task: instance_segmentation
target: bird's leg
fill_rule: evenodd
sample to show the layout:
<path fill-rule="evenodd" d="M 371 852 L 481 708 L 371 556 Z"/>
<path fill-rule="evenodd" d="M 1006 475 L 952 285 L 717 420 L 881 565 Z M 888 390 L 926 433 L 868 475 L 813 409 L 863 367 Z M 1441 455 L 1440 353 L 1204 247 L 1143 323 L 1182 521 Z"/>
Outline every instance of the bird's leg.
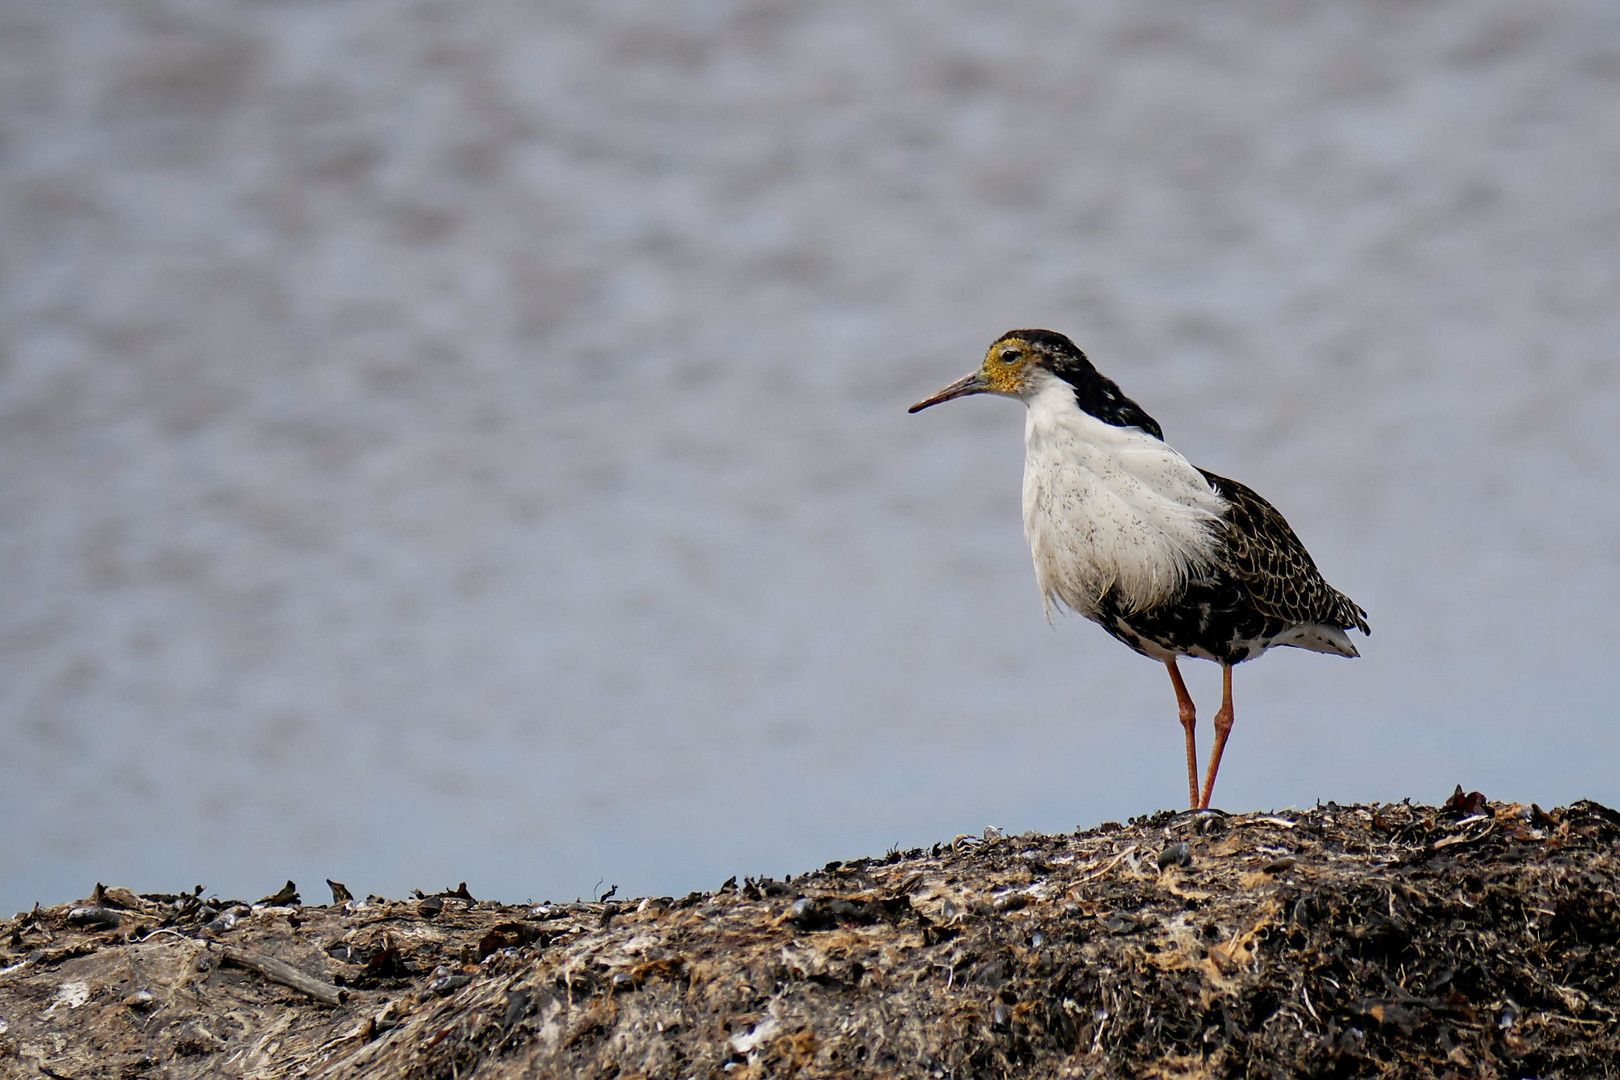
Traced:
<path fill-rule="evenodd" d="M 1195 726 L 1196 720 L 1194 703 L 1187 690 L 1177 667 L 1174 656 L 1165 662 L 1177 696 L 1180 722 L 1184 728 L 1186 741 L 1186 751 L 1191 809 L 1199 809 L 1199 794 Z"/>
<path fill-rule="evenodd" d="M 1224 747 L 1233 724 L 1232 683 L 1232 669 L 1230 665 L 1222 664 L 1223 682 L 1223 701 L 1214 718 L 1216 737 L 1198 809 L 1208 809 Z"/>

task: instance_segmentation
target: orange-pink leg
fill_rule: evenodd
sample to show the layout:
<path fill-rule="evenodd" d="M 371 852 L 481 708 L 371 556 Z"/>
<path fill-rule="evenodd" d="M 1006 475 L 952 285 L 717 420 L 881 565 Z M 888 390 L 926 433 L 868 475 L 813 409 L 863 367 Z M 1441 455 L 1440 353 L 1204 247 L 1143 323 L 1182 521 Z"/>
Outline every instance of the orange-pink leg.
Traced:
<path fill-rule="evenodd" d="M 1223 664 L 1223 701 L 1214 718 L 1216 738 L 1198 809 L 1208 809 L 1223 751 L 1233 724 L 1232 683 L 1232 666 Z"/>
<path fill-rule="evenodd" d="M 1177 696 L 1180 721 L 1185 730 L 1186 751 L 1191 809 L 1199 809 L 1198 773 L 1195 728 L 1196 719 L 1194 703 L 1187 690 L 1177 667 L 1175 658 L 1171 657 L 1165 663 Z"/>

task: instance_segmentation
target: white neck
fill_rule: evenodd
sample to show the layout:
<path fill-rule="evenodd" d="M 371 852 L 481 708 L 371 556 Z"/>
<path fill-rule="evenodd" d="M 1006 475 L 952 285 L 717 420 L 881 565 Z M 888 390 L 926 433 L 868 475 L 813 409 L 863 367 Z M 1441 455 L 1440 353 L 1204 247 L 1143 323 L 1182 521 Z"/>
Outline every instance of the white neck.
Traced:
<path fill-rule="evenodd" d="M 1168 600 L 1210 564 L 1216 543 L 1211 524 L 1228 506 L 1197 470 L 1173 448 L 1138 428 L 1109 425 L 1080 410 L 1071 385 L 1041 370 L 1022 397 L 1028 407 L 1023 498 L 1025 534 L 1031 546 L 1037 578 L 1049 611 L 1054 601 L 1084 614 L 1094 614 L 1100 597 L 1112 587 L 1119 592 L 1127 610 L 1143 610 Z"/>

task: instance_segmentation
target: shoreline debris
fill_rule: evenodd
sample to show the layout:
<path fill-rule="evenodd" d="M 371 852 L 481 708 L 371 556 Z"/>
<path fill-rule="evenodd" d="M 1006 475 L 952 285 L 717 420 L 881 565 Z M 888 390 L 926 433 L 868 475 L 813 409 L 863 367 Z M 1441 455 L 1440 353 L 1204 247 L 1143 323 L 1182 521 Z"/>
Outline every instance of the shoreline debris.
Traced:
<path fill-rule="evenodd" d="M 433 895 L 292 907 L 103 889 L 84 902 L 37 909 L 0 923 L 0 1075 L 289 1076 L 399 1080 L 462 1076 L 776 1076 L 1003 1075 L 1184 1076 L 1567 1076 L 1620 1074 L 1620 813 L 1587 800 L 1549 811 L 1464 794 L 1443 805 L 1324 805 L 1265 814 L 1162 813 L 1065 835 L 1002 835 L 841 861 L 783 882 L 756 876 L 690 896 L 511 905 L 474 899 L 465 885 Z"/>

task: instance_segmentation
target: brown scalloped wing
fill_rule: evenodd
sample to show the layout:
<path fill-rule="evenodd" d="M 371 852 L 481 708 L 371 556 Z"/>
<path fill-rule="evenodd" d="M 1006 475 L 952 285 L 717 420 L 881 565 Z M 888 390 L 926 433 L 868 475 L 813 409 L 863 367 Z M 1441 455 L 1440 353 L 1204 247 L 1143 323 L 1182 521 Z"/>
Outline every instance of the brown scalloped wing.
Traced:
<path fill-rule="evenodd" d="M 1326 582 L 1306 549 L 1281 514 L 1261 496 L 1242 484 L 1201 469 L 1200 471 L 1231 506 L 1219 524 L 1219 537 L 1225 548 L 1224 569 L 1247 594 L 1255 610 L 1298 624 L 1323 624 L 1370 634 L 1365 611 Z"/>

